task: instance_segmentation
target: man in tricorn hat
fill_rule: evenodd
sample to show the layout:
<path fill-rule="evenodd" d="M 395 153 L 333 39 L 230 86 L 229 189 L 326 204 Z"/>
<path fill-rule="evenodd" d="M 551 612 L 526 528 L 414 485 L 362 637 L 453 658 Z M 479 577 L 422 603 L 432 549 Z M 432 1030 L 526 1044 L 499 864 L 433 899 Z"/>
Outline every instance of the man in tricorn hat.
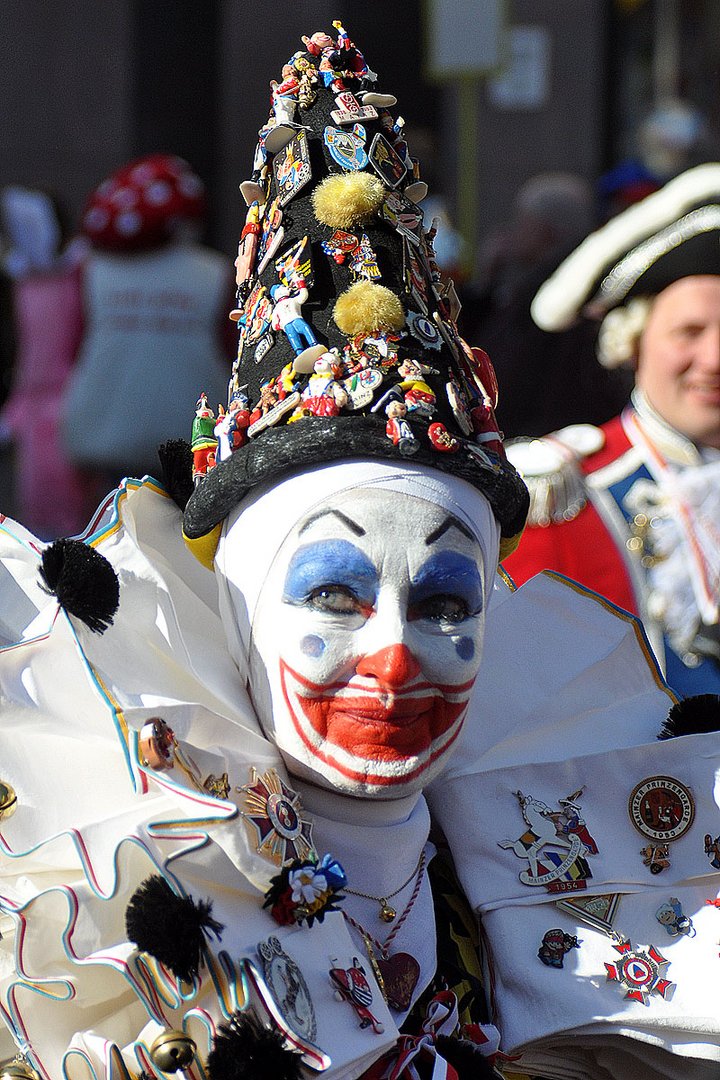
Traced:
<path fill-rule="evenodd" d="M 602 319 L 598 342 L 599 360 L 608 367 L 624 363 L 635 365 L 635 385 L 628 409 L 600 429 L 578 424 L 544 439 L 516 443 L 509 453 L 530 486 L 532 501 L 529 524 L 519 551 L 506 564 L 518 584 L 542 568 L 560 571 L 641 616 L 671 686 L 680 693 L 720 692 L 720 271 L 720 164 L 706 164 L 688 171 L 615 218 L 583 242 L 544 285 L 533 303 L 533 317 L 544 330 L 562 330 L 580 315 Z"/>

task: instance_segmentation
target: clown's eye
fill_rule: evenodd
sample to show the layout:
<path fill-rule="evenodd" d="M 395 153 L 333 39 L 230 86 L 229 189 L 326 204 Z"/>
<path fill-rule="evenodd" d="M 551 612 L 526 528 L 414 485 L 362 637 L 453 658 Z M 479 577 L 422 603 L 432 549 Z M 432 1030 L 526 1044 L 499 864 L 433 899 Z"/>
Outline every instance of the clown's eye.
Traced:
<path fill-rule="evenodd" d="M 345 586 L 332 584 L 334 585 L 325 585 L 312 591 L 306 601 L 307 605 L 317 611 L 334 614 L 349 614 L 364 613 L 365 607 L 354 593 Z"/>
<path fill-rule="evenodd" d="M 437 594 L 425 598 L 412 604 L 408 611 L 408 620 L 415 620 L 422 619 L 436 622 L 460 623 L 469 617 L 471 613 L 465 600 L 458 596 L 441 594 Z"/>

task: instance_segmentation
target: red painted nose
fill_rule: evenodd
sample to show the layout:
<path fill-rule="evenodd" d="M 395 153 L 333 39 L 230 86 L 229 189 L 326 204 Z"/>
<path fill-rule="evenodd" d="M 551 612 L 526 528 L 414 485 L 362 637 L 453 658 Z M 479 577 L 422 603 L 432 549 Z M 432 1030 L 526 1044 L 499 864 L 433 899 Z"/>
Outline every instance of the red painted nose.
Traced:
<path fill-rule="evenodd" d="M 422 669 L 411 652 L 404 644 L 399 643 L 382 649 L 371 655 L 362 658 L 358 664 L 356 670 L 359 675 L 375 678 L 384 686 L 393 687 L 398 687 L 406 683 L 418 675 Z"/>

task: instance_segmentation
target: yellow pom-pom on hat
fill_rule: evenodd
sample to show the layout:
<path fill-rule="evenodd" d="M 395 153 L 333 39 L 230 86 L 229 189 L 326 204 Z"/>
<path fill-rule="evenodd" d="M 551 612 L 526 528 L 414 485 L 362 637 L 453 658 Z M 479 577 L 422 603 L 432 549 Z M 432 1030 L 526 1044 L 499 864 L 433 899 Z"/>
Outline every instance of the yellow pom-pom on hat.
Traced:
<path fill-rule="evenodd" d="M 369 335 L 377 331 L 398 331 L 405 325 L 405 314 L 398 296 L 387 287 L 367 281 L 358 281 L 338 296 L 332 313 L 337 326 L 345 334 L 353 337 L 360 334 Z"/>
<path fill-rule="evenodd" d="M 327 176 L 314 190 L 312 198 L 314 211 L 318 221 L 330 227 L 347 230 L 368 220 L 379 210 L 385 197 L 385 188 L 380 179 L 368 172 L 354 172 L 340 175 L 336 174 Z"/>

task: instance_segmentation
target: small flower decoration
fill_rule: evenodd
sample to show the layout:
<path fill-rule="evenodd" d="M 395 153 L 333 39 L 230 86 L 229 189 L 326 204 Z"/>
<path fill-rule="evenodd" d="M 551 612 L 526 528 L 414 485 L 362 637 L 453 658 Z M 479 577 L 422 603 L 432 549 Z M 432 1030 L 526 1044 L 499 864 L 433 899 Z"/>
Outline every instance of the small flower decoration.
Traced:
<path fill-rule="evenodd" d="M 341 865 L 327 853 L 319 862 L 313 859 L 295 860 L 283 867 L 279 874 L 272 878 L 270 887 L 267 891 L 264 907 L 269 907 L 273 918 L 281 925 L 305 922 L 310 927 L 316 919 L 321 923 L 327 911 L 337 910 L 337 902 L 344 898 L 339 893 L 348 880 Z"/>

